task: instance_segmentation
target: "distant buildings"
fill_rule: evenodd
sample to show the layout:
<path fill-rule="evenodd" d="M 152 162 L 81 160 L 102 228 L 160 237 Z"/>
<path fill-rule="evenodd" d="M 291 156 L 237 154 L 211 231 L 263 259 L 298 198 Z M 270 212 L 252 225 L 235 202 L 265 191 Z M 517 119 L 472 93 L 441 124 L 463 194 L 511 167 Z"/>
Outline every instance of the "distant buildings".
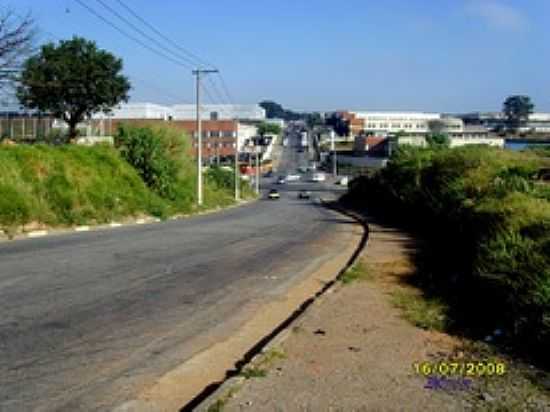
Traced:
<path fill-rule="evenodd" d="M 351 134 L 355 136 L 363 134 L 367 135 L 382 136 L 398 135 L 415 136 L 425 136 L 430 133 L 438 133 L 445 134 L 452 138 L 479 138 L 488 137 L 488 130 L 481 127 L 467 127 L 461 118 L 436 113 L 414 112 L 378 112 L 358 111 L 356 112 L 342 112 L 342 116 L 349 121 Z"/>
<path fill-rule="evenodd" d="M 470 125 L 481 126 L 493 131 L 505 130 L 507 126 L 505 115 L 501 112 L 473 112 L 464 114 L 456 116 L 463 120 L 466 125 Z M 550 133 L 550 113 L 532 113 L 529 117 L 524 126 L 519 128 L 519 132 L 546 133 Z"/>

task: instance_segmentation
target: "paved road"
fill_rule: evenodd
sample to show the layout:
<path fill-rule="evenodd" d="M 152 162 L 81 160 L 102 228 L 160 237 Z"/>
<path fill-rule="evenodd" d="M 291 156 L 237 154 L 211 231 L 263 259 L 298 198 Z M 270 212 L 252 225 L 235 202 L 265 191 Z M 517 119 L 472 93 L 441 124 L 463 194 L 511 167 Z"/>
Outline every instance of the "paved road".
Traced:
<path fill-rule="evenodd" d="M 239 309 L 251 302 L 272 299 L 299 279 L 308 269 L 344 249 L 333 234 L 349 226 L 346 219 L 312 202 L 297 200 L 295 191 L 304 184 L 283 186 L 281 201 L 262 200 L 244 207 L 232 209 L 213 215 L 149 225 L 25 240 L 0 244 L 0 411 L 105 410 L 134 397 L 137 392 L 208 344 L 228 334 L 238 323 Z M 290 147 L 284 150 L 280 171 L 292 169 L 305 160 Z M 327 185 L 305 185 L 318 193 L 327 190 Z"/>

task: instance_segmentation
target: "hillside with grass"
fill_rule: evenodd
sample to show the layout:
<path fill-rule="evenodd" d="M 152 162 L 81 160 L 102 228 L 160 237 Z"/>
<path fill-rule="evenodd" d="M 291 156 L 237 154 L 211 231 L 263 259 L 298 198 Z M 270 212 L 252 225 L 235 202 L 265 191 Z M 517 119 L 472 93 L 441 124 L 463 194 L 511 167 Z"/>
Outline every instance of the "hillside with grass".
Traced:
<path fill-rule="evenodd" d="M 539 151 L 514 152 L 481 146 L 470 146 L 456 149 L 403 147 L 396 152 L 385 169 L 371 176 L 358 179 L 353 182 L 346 200 L 355 206 L 370 213 L 399 222 L 420 234 L 426 240 L 427 246 L 422 256 L 417 256 L 419 272 L 416 280 L 429 296 L 444 300 L 449 306 L 449 328 L 482 338 L 496 331 L 502 343 L 514 345 L 529 353 L 542 353 L 550 344 L 550 184 L 540 178 L 541 172 L 550 166 L 550 160 L 546 154 Z"/>
<path fill-rule="evenodd" d="M 188 152 L 189 143 L 186 136 L 168 129 L 134 128 L 122 127 L 115 137 L 115 147 L 104 145 L 89 147 L 70 145 L 55 146 L 42 144 L 32 145 L 0 145 L 0 230 L 11 236 L 30 227 L 63 227 L 90 224 L 97 224 L 139 216 L 154 216 L 162 218 L 177 214 L 188 214 L 198 211 L 196 204 L 196 169 L 193 157 Z M 204 174 L 204 209 L 233 205 L 233 173 L 222 169 L 211 169 Z M 243 184 L 244 197 L 252 197 L 252 192 Z"/>

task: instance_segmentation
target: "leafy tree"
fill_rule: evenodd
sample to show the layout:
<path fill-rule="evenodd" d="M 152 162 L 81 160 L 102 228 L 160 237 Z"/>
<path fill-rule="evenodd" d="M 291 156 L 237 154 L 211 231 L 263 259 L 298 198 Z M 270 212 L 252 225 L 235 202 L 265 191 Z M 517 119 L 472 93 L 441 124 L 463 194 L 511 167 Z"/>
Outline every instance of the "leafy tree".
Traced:
<path fill-rule="evenodd" d="M 521 95 L 508 96 L 503 105 L 503 111 L 506 117 L 508 126 L 511 130 L 516 130 L 523 125 L 527 121 L 530 114 L 533 113 L 534 105 L 529 96 Z"/>
<path fill-rule="evenodd" d="M 428 134 L 426 137 L 426 141 L 429 147 L 438 148 L 446 148 L 450 147 L 450 141 L 449 136 L 443 133 L 431 133 L 433 134 Z"/>
<path fill-rule="evenodd" d="M 258 127 L 258 134 L 262 136 L 266 134 L 273 134 L 277 135 L 281 133 L 281 128 L 279 125 L 265 122 L 262 122 Z"/>
<path fill-rule="evenodd" d="M 258 104 L 266 110 L 266 117 L 270 119 L 276 118 L 283 119 L 287 121 L 300 120 L 305 120 L 305 114 L 297 113 L 289 110 L 285 110 L 282 105 L 272 101 L 263 101 Z"/>
<path fill-rule="evenodd" d="M 263 101 L 259 103 L 259 105 L 266 110 L 266 117 L 270 119 L 273 118 L 284 118 L 285 116 L 285 111 L 281 105 L 275 102 L 271 101 Z"/>
<path fill-rule="evenodd" d="M 306 122 L 309 128 L 312 128 L 316 126 L 320 126 L 324 125 L 324 122 L 319 112 L 314 112 L 312 113 L 308 113 L 306 116 Z"/>
<path fill-rule="evenodd" d="M 108 52 L 97 48 L 95 42 L 76 36 L 69 40 L 61 40 L 58 45 L 50 43 L 43 46 L 38 54 L 30 58 L 25 62 L 16 96 L 25 106 L 51 113 L 55 116 L 64 120 L 69 125 L 69 139 L 77 136 L 77 124 L 95 113 L 101 112 L 108 113 L 112 107 L 123 101 L 127 101 L 130 84 L 127 78 L 120 73 L 123 66 L 122 60 Z"/>
<path fill-rule="evenodd" d="M 336 113 L 332 113 L 331 115 L 326 118 L 326 124 L 332 127 L 336 133 L 340 136 L 348 136 L 350 132 L 350 126 L 349 121 L 345 120 L 340 114 Z"/>
<path fill-rule="evenodd" d="M 442 134 L 446 128 L 447 124 L 446 126 L 446 122 L 440 119 L 435 119 L 433 120 L 428 121 L 428 127 L 431 133 L 434 134 L 439 135 L 437 134 Z"/>

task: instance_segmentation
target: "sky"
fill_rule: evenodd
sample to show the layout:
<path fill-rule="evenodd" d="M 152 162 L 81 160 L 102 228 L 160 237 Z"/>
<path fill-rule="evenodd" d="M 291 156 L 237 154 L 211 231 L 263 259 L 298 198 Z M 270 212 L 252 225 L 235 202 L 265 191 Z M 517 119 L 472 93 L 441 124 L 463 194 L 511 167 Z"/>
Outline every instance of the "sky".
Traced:
<path fill-rule="evenodd" d="M 256 103 L 267 98 L 295 110 L 402 110 L 458 113 L 470 111 L 498 111 L 507 95 L 522 94 L 530 95 L 538 111 L 550 111 L 550 0 L 254 0 L 122 0 L 164 35 L 195 55 L 219 68 L 234 103 Z M 74 0 L 2 0 L 21 13 L 32 11 L 43 41 L 62 39 L 77 35 L 95 40 L 99 46 L 124 59 L 124 72 L 132 81 L 131 102 L 147 101 L 161 104 L 188 103 L 194 100 L 194 80 L 189 67 L 183 67 L 144 48 L 100 20 Z M 109 12 L 98 0 L 80 0 L 125 31 L 158 49 L 158 45 L 150 42 Z M 219 76 L 212 75 L 212 79 L 204 83 L 212 96 L 205 95 L 206 102 L 227 102 Z M 152 37 L 156 35 L 125 11 L 116 0 L 102 0 Z M 158 39 L 167 48 L 171 43 Z"/>

